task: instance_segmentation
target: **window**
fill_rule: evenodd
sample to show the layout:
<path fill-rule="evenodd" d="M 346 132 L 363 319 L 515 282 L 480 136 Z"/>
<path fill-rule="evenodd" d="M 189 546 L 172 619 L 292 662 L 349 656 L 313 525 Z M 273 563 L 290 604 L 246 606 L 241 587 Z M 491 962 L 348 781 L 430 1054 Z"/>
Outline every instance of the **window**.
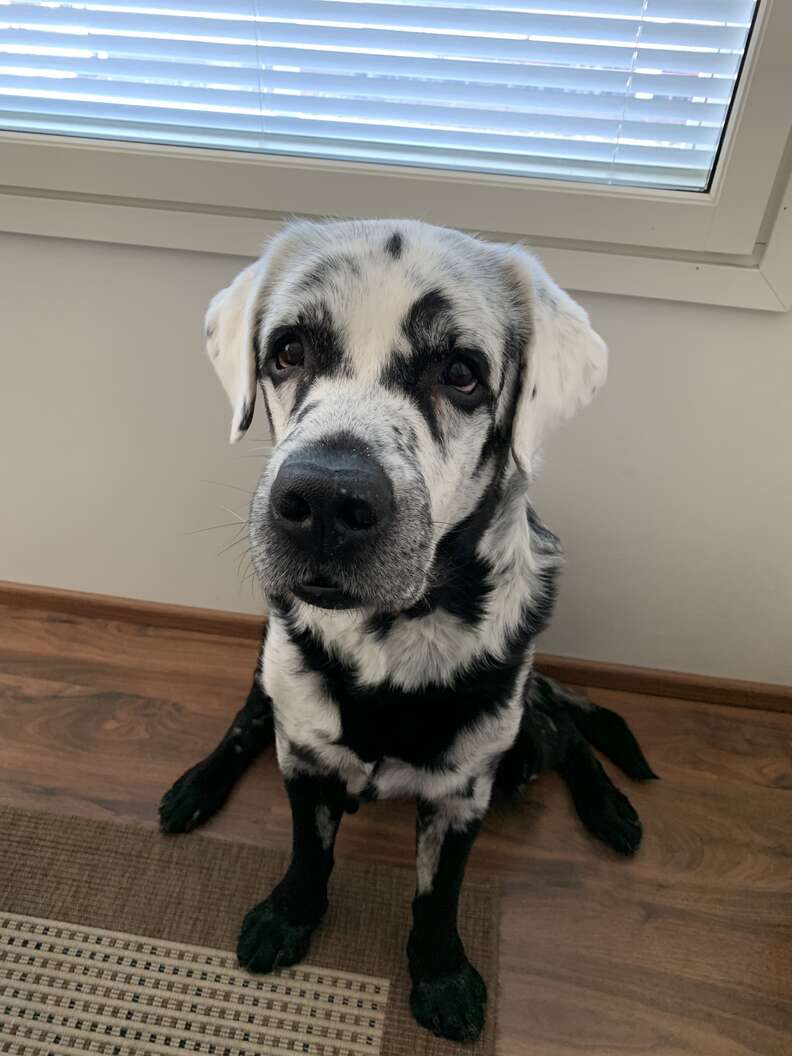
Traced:
<path fill-rule="evenodd" d="M 559 283 L 571 289 L 780 311 L 792 307 L 792 138 L 790 134 L 792 3 L 788 0 L 285 0 L 98 0 L 17 3 L 0 1 L 0 231 L 254 257 L 286 216 L 413 217 L 533 246 Z"/>
<path fill-rule="evenodd" d="M 0 4 L 0 124 L 4 129 L 110 138 L 599 183 L 703 191 L 710 183 L 757 3 L 751 0 L 249 0 L 95 0 L 89 2 L 34 1 Z"/>

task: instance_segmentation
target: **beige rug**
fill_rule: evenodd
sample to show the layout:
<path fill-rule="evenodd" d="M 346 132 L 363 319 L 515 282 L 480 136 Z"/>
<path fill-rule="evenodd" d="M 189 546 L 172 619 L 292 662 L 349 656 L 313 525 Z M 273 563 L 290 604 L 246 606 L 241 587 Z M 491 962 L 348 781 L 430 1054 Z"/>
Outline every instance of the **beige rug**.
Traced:
<path fill-rule="evenodd" d="M 331 908 L 314 941 L 307 963 L 258 977 L 238 969 L 232 950 L 243 913 L 269 891 L 286 866 L 282 853 L 197 836 L 165 838 L 153 830 L 0 808 L 0 1053 L 21 1056 L 92 1054 L 99 1056 L 169 1056 L 185 1052 L 205 1056 L 274 1056 L 297 1052 L 313 1056 L 448 1056 L 456 1052 L 490 1056 L 494 1051 L 497 968 L 497 899 L 490 885 L 466 885 L 460 925 L 469 954 L 490 987 L 488 1026 L 478 1043 L 462 1046 L 435 1038 L 414 1024 L 408 1008 L 408 980 L 404 950 L 414 880 L 411 871 L 345 862 L 338 863 L 331 893 Z"/>

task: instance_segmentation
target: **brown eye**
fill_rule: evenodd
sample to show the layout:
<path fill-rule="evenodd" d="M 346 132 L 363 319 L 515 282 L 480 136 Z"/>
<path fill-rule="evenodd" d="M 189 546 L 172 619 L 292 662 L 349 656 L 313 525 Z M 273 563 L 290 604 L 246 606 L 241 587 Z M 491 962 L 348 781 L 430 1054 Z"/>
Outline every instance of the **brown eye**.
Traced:
<path fill-rule="evenodd" d="M 450 363 L 445 372 L 443 378 L 443 383 L 453 387 L 466 394 L 470 394 L 474 392 L 478 385 L 478 379 L 472 369 L 466 361 L 460 359 Z"/>
<path fill-rule="evenodd" d="M 303 343 L 298 335 L 289 335 L 282 339 L 277 348 L 275 355 L 275 365 L 278 370 L 286 370 L 290 368 L 302 366 L 305 355 Z"/>

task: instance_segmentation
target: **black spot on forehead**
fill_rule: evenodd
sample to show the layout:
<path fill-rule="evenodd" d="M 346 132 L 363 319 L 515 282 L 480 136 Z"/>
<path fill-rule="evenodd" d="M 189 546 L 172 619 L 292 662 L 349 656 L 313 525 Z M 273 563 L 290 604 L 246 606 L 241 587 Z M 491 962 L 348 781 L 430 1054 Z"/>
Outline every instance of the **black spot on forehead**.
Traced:
<path fill-rule="evenodd" d="M 401 257 L 403 249 L 403 239 L 400 231 L 394 231 L 385 244 L 385 250 L 393 259 L 397 260 Z"/>

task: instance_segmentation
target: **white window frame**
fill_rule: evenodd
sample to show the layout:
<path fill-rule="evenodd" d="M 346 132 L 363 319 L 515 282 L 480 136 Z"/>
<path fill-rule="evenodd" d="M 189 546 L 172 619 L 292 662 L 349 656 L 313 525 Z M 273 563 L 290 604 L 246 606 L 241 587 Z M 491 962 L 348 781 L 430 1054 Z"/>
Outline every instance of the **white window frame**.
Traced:
<path fill-rule="evenodd" d="M 394 166 L 19 133 L 0 133 L 0 231 L 257 257 L 261 242 L 289 216 L 382 217 L 411 216 L 505 240 L 523 240 L 535 248 L 559 282 L 570 289 L 780 311 L 792 308 L 792 200 L 790 130 L 792 107 L 792 4 L 787 0 L 762 0 L 712 186 L 707 192 L 663 191 Z"/>

